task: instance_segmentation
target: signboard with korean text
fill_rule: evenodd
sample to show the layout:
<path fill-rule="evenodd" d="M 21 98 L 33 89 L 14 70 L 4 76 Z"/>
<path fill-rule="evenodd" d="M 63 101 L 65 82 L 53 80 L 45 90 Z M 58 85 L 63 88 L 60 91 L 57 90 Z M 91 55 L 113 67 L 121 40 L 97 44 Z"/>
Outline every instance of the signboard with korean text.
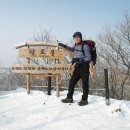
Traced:
<path fill-rule="evenodd" d="M 47 49 L 48 50 L 44 49 L 35 49 L 32 48 L 28 49 L 19 49 L 19 57 L 28 57 L 32 58 L 30 57 L 39 58 L 51 57 L 56 58 L 64 58 L 65 56 L 65 51 L 63 50 L 59 50 L 49 49 L 51 50 Z"/>
<path fill-rule="evenodd" d="M 53 74 L 64 73 L 72 73 L 74 68 L 74 65 L 70 64 L 54 64 L 48 65 L 50 64 L 46 65 L 42 65 L 28 64 L 14 64 L 16 65 L 12 65 L 11 68 L 12 72 L 17 73 L 26 73 L 35 74 L 33 73 L 41 74 L 39 73 L 45 74 L 49 73 Z"/>
<path fill-rule="evenodd" d="M 65 62 L 63 61 L 66 61 L 66 56 L 70 53 L 62 47 L 59 47 L 58 44 L 46 43 L 42 42 L 38 43 L 40 42 L 36 43 L 24 43 L 17 46 L 16 45 L 16 49 L 18 49 L 18 55 L 20 58 L 22 57 L 26 59 L 24 63 L 20 64 L 15 64 L 11 66 L 10 67 L 12 72 L 17 73 L 21 73 L 26 75 L 27 89 L 27 94 L 30 94 L 31 81 L 31 77 L 34 76 L 47 76 L 49 77 L 53 75 L 56 79 L 56 95 L 59 96 L 59 92 L 61 77 L 64 74 L 68 74 L 73 73 L 74 67 L 75 69 L 75 64 L 68 64 Z M 40 64 L 39 62 L 35 62 L 34 60 L 38 60 L 40 59 L 35 59 L 33 58 L 42 58 L 42 60 L 45 60 L 51 58 L 52 62 L 49 64 Z"/>

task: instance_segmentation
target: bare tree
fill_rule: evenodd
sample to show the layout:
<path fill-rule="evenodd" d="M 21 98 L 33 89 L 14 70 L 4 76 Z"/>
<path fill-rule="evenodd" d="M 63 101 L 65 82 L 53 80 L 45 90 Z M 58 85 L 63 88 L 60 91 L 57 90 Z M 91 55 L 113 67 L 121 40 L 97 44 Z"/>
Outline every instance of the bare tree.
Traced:
<path fill-rule="evenodd" d="M 99 35 L 98 40 L 98 47 L 100 58 L 103 64 L 104 64 L 109 68 L 110 74 L 110 80 L 112 93 L 112 97 L 116 97 L 122 99 L 124 99 L 124 87 L 127 80 L 130 75 L 130 16 L 126 13 L 123 21 L 120 21 L 113 26 L 106 26 L 101 34 Z"/>

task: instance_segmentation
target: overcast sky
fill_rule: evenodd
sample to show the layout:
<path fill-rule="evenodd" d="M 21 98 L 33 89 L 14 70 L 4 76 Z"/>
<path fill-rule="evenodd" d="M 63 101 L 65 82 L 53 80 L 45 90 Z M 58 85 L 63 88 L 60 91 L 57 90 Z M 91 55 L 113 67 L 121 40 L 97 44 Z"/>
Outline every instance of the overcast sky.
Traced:
<path fill-rule="evenodd" d="M 0 0 L 0 58 L 2 61 L 2 66 L 7 67 L 12 64 L 17 62 L 17 51 L 14 46 L 20 43 L 25 42 L 30 40 L 34 34 L 34 32 L 39 32 L 39 26 L 48 29 L 52 28 L 52 35 L 64 43 L 67 43 L 72 36 L 75 31 L 81 31 L 85 35 L 94 39 L 96 39 L 97 35 L 102 29 L 105 24 L 111 24 L 123 18 L 124 11 L 130 11 L 130 0 Z"/>

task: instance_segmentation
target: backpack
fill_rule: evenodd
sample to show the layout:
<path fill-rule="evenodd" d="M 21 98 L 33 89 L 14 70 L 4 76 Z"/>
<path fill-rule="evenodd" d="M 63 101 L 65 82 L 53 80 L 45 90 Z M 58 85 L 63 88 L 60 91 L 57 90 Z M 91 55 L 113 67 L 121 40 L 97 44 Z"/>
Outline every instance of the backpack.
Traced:
<path fill-rule="evenodd" d="M 93 65 L 97 64 L 96 63 L 97 54 L 96 51 L 95 42 L 91 40 L 84 40 L 82 44 L 82 51 L 85 56 L 85 53 L 83 47 L 85 44 L 89 45 L 90 49 L 91 59 L 92 62 L 93 60 Z"/>

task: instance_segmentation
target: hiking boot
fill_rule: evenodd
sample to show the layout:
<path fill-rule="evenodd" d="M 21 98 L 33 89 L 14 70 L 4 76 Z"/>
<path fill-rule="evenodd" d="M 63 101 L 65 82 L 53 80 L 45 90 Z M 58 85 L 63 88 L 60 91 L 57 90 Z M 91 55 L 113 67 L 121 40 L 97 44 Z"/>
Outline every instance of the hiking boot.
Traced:
<path fill-rule="evenodd" d="M 79 102 L 78 103 L 79 106 L 83 106 L 88 104 L 88 101 L 87 100 L 83 100 L 83 99 Z"/>
<path fill-rule="evenodd" d="M 61 102 L 64 103 L 73 103 L 73 99 L 71 98 L 64 98 L 66 99 L 62 99 Z"/>

